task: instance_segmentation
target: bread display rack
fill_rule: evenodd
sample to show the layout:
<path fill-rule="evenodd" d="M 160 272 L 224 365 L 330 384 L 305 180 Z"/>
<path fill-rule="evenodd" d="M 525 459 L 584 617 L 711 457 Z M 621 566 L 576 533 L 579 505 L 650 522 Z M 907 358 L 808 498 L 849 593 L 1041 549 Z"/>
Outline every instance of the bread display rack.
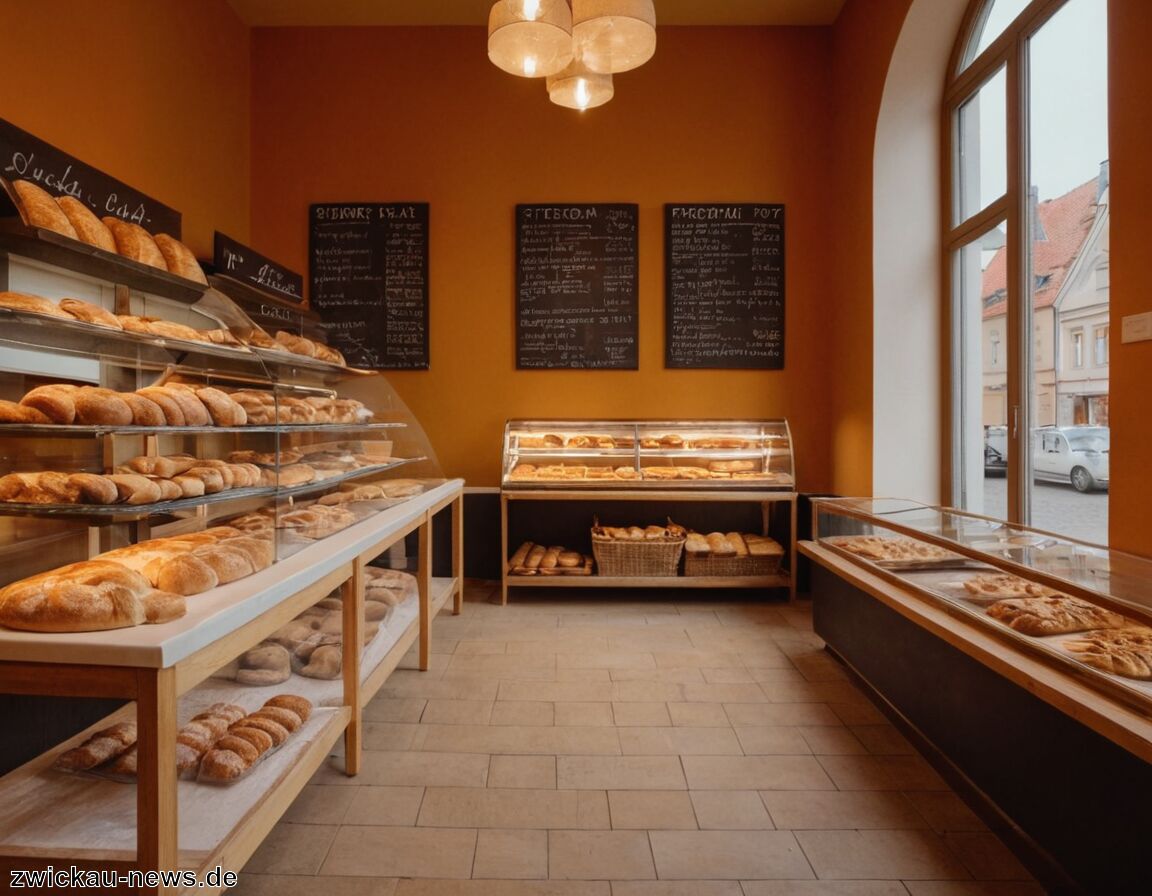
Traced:
<path fill-rule="evenodd" d="M 462 481 L 444 479 L 421 427 L 383 377 L 292 354 L 129 332 L 19 309 L 0 308 L 0 397 L 10 409 L 39 386 L 61 383 L 87 388 L 88 398 L 133 394 L 155 387 L 207 390 L 264 396 L 255 422 L 146 425 L 0 422 L 1 475 L 57 472 L 107 477 L 127 463 L 185 456 L 258 470 L 236 487 L 156 501 L 132 493 L 133 474 L 123 474 L 118 504 L 62 500 L 31 485 L 24 500 L 0 501 L 0 585 L 149 539 L 186 535 L 241 519 L 258 522 L 273 539 L 272 565 L 187 598 L 184 616 L 161 624 L 56 634 L 0 628 L 0 694 L 111 698 L 135 702 L 0 778 L 0 871 L 41 867 L 67 859 L 87 867 L 126 870 L 240 868 L 343 736 L 345 772 L 356 775 L 361 758 L 361 711 L 410 648 L 418 643 L 420 669 L 428 668 L 432 620 L 449 602 L 457 614 L 462 606 Z M 175 731 L 194 703 L 234 691 L 242 704 L 250 690 L 212 675 L 334 591 L 341 596 L 340 680 L 308 683 L 316 709 L 296 736 L 228 790 L 176 777 Z M 0 225 L 0 289 L 50 298 L 76 297 L 112 312 L 168 320 L 203 330 L 229 329 L 227 296 L 75 243 L 10 221 Z M 99 729 L 135 714 L 139 729 L 137 782 L 125 784 L 54 771 L 54 759 Z M 363 648 L 367 566 L 412 535 L 416 543 L 417 601 L 398 610 Z M 432 578 L 432 518 L 443 510 L 452 514 L 451 576 Z"/>
<path fill-rule="evenodd" d="M 611 588 L 634 587 L 687 588 L 786 588 L 794 598 L 795 476 L 791 435 L 786 420 L 511 420 L 506 423 L 503 441 L 501 520 L 503 557 L 502 599 L 506 604 L 509 587 Z M 529 502 L 582 502 L 590 522 L 599 507 L 614 502 L 642 502 L 648 505 L 758 505 L 760 533 L 775 534 L 785 548 L 786 567 L 769 575 L 711 575 L 632 577 L 594 575 L 521 577 L 509 574 L 508 558 L 522 539 L 535 537 L 517 525 L 515 508 Z M 588 528 L 565 534 L 562 543 L 591 554 Z M 639 525 L 664 523 L 664 519 L 637 521 Z"/>

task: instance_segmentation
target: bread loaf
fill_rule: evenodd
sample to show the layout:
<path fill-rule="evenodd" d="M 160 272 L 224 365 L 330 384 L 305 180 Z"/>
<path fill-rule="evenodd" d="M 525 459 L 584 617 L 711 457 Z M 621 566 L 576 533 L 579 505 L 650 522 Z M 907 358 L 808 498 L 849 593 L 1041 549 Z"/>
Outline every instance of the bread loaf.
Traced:
<path fill-rule="evenodd" d="M 703 556 L 711 553 L 711 547 L 706 537 L 699 533 L 691 532 L 686 535 L 685 551 L 689 554 L 697 556 Z"/>
<path fill-rule="evenodd" d="M 303 697 L 290 694 L 282 694 L 270 698 L 263 706 L 268 707 L 276 707 L 286 709 L 291 711 L 305 723 L 309 718 L 312 710 L 312 703 Z"/>
<path fill-rule="evenodd" d="M 88 206 L 71 196 L 58 196 L 55 201 L 72 226 L 78 238 L 85 243 L 113 253 L 117 252 L 115 240 L 110 230 L 91 210 Z"/>
<path fill-rule="evenodd" d="M 122 722 L 97 732 L 79 746 L 60 755 L 55 762 L 55 768 L 68 771 L 82 771 L 91 769 L 112 759 L 133 747 L 137 739 L 137 727 L 135 722 Z"/>
<path fill-rule="evenodd" d="M 740 533 L 734 532 L 726 533 L 726 537 L 733 547 L 737 557 L 747 557 L 750 553 L 744 538 Z"/>
<path fill-rule="evenodd" d="M 160 233 L 155 236 L 154 240 L 165 261 L 168 271 L 176 275 L 206 285 L 208 280 L 191 250 L 181 242 L 167 234 Z"/>
<path fill-rule="evenodd" d="M 71 319 L 72 315 L 48 299 L 39 296 L 16 292 L 6 292 L 0 292 L 0 306 L 17 311 L 34 313 L 47 316 L 65 319 Z"/>
<path fill-rule="evenodd" d="M 68 425 L 75 421 L 76 411 L 74 396 L 78 391 L 78 387 L 53 384 L 37 387 L 25 394 L 20 403 L 27 407 L 33 408 L 45 415 L 52 423 Z"/>
<path fill-rule="evenodd" d="M 118 468 L 120 472 L 131 472 L 170 479 L 187 471 L 198 463 L 197 459 L 187 455 L 142 455 L 130 459 Z"/>
<path fill-rule="evenodd" d="M 151 266 L 163 271 L 168 270 L 163 256 L 150 233 L 138 225 L 112 216 L 107 216 L 101 219 L 111 232 L 116 244 L 116 251 L 121 255 L 134 261 Z"/>
<path fill-rule="evenodd" d="M 235 680 L 239 683 L 248 685 L 263 686 L 278 684 L 288 679 L 291 674 L 290 656 L 287 649 L 279 644 L 266 642 L 249 650 L 241 657 Z"/>
<path fill-rule="evenodd" d="M 221 426 L 239 426 L 247 423 L 247 416 L 244 407 L 227 394 L 218 389 L 211 387 L 196 389 L 196 395 L 207 409 L 214 424 Z"/>
<path fill-rule="evenodd" d="M 275 339 L 278 343 L 294 353 L 310 357 L 316 357 L 316 344 L 311 340 L 304 337 L 294 335 L 282 330 L 276 332 Z"/>
<path fill-rule="evenodd" d="M 12 186 L 25 222 L 29 226 L 46 229 L 73 239 L 79 239 L 77 232 L 63 211 L 50 194 L 31 181 L 25 180 L 12 181 Z"/>
<path fill-rule="evenodd" d="M 31 424 L 42 425 L 53 423 L 45 414 L 35 408 L 23 405 L 19 403 L 6 400 L 0 400 L 0 424 Z"/>
<path fill-rule="evenodd" d="M 138 426 L 159 427 L 167 425 L 167 418 L 161 407 L 149 398 L 133 393 L 121 393 L 118 397 L 127 404 L 132 414 L 132 425 Z"/>
<path fill-rule="evenodd" d="M 76 411 L 75 422 L 82 425 L 126 426 L 133 424 L 133 411 L 125 401 L 116 393 L 110 390 L 93 387 L 83 387 L 74 395 L 74 403 Z"/>
<path fill-rule="evenodd" d="M 115 484 L 119 493 L 119 503 L 134 505 L 154 503 L 161 499 L 161 491 L 159 486 L 153 481 L 139 474 L 117 473 L 106 477 Z"/>
<path fill-rule="evenodd" d="M 181 405 L 167 392 L 159 387 L 147 387 L 136 392 L 140 396 L 149 400 L 159 407 L 165 419 L 165 424 L 171 426 L 185 426 L 186 422 Z"/>
<path fill-rule="evenodd" d="M 717 532 L 707 534 L 706 539 L 710 548 L 712 556 L 717 557 L 732 557 L 736 556 L 736 550 L 734 546 L 724 534 Z"/>

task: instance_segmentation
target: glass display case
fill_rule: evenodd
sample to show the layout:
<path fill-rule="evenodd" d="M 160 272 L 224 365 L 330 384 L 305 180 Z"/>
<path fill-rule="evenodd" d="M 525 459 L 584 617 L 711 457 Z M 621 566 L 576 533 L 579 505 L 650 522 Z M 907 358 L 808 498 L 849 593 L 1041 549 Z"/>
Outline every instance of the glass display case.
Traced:
<path fill-rule="evenodd" d="M 1152 561 L 1046 532 L 956 510 L 891 499 L 815 499 L 814 504 L 814 538 L 820 546 L 901 585 L 955 617 L 994 634 L 1013 647 L 1045 659 L 1066 673 L 1146 711 L 1152 706 Z"/>
<path fill-rule="evenodd" d="M 563 488 L 724 489 L 791 490 L 794 486 L 793 452 L 787 420 L 691 420 L 669 421 L 647 420 L 508 420 L 503 441 L 502 487 L 506 489 Z"/>

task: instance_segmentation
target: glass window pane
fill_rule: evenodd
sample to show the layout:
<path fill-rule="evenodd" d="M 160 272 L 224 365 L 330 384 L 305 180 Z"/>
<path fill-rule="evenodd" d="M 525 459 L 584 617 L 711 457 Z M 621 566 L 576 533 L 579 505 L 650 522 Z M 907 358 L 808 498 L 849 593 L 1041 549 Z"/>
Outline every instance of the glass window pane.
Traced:
<path fill-rule="evenodd" d="M 1007 182 L 1006 142 L 1006 71 L 1002 68 L 959 107 L 958 116 L 958 180 L 954 213 L 954 223 L 958 224 L 987 206 L 1005 193 Z"/>
<path fill-rule="evenodd" d="M 977 21 L 975 29 L 961 64 L 961 71 L 998 38 L 1028 4 L 1031 0 L 989 0 Z"/>
<path fill-rule="evenodd" d="M 1070 0 L 1028 40 L 1031 252 L 1031 325 L 1034 336 L 1032 375 L 1031 523 L 1038 527 L 1103 544 L 1107 541 L 1109 455 L 1107 330 L 1109 321 L 1108 234 L 1109 181 L 1108 177 L 1106 0 Z"/>
<path fill-rule="evenodd" d="M 1007 514 L 1006 481 L 1008 454 L 1007 362 L 1008 358 L 1007 308 L 1008 302 L 1006 223 L 1002 223 L 957 251 L 953 259 L 956 332 L 955 350 L 958 390 L 955 396 L 957 437 L 953 442 L 959 449 L 954 459 L 960 508 L 1003 518 Z"/>

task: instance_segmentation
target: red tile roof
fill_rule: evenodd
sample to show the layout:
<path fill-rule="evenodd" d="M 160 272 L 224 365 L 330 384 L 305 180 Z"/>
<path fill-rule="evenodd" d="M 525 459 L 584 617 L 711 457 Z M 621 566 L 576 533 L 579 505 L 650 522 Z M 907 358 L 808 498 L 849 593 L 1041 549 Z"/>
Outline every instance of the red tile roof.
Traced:
<path fill-rule="evenodd" d="M 1033 300 L 1036 309 L 1052 306 L 1057 297 L 1070 269 L 1082 247 L 1095 217 L 1098 179 L 1094 178 L 1060 197 L 1039 203 L 1037 211 L 1044 238 L 1033 241 L 1033 272 L 1038 284 L 1034 289 Z M 983 317 L 988 318 L 1006 313 L 1007 246 L 999 249 L 984 272 L 982 280 Z"/>

